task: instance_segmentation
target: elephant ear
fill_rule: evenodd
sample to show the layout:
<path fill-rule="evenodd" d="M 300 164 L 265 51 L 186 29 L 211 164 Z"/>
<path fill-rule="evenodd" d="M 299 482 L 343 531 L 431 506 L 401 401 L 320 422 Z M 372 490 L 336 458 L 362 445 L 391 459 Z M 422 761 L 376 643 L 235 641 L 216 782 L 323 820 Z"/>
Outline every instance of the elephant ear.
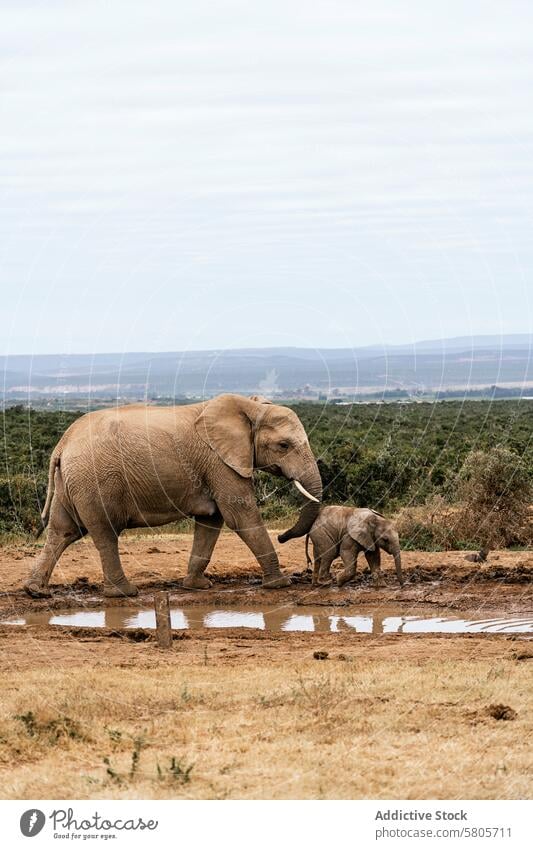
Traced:
<path fill-rule="evenodd" d="M 253 471 L 254 450 L 253 435 L 253 427 L 257 418 L 256 409 L 256 404 L 250 400 L 237 395 L 227 394 L 213 399 L 207 402 L 195 422 L 195 428 L 202 441 L 209 445 L 225 463 L 243 477 L 251 478 Z"/>
<path fill-rule="evenodd" d="M 372 529 L 369 521 L 369 517 L 365 510 L 360 512 L 354 512 L 350 517 L 347 523 L 347 529 L 349 536 L 366 550 L 371 552 L 375 550 L 375 544 L 372 533 Z"/>

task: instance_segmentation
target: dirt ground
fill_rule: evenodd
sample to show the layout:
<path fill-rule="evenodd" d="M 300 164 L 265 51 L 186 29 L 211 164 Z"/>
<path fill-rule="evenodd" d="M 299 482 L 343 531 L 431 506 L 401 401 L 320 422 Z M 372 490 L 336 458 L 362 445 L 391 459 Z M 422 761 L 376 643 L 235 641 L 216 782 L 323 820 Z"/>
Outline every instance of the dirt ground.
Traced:
<path fill-rule="evenodd" d="M 251 629 L 218 629 L 176 633 L 172 650 L 159 650 L 151 632 L 62 628 L 57 626 L 0 626 L 0 780 L 5 798 L 530 798 L 532 789 L 533 643 L 527 635 L 482 634 L 454 635 L 265 632 Z M 512 614 L 533 617 L 533 555 L 522 552 L 494 552 L 484 567 L 465 561 L 465 552 L 405 552 L 406 587 L 397 588 L 390 558 L 384 558 L 385 587 L 372 588 L 365 573 L 343 590 L 311 588 L 301 539 L 278 548 L 283 569 L 295 576 L 292 587 L 279 591 L 264 591 L 250 552 L 234 534 L 222 533 L 208 573 L 216 580 L 211 591 L 187 592 L 180 587 L 191 543 L 190 535 L 124 536 L 120 545 L 125 572 L 141 589 L 134 605 L 150 606 L 154 590 L 167 589 L 175 606 L 216 605 L 247 607 L 317 605 L 342 606 L 348 615 L 370 606 L 402 605 L 408 614 L 423 608 L 455 610 L 484 617 Z M 100 565 L 92 543 L 85 539 L 68 549 L 52 577 L 53 598 L 39 601 L 26 598 L 20 587 L 40 547 L 36 544 L 14 544 L 0 548 L 0 619 L 43 609 L 102 607 Z"/>

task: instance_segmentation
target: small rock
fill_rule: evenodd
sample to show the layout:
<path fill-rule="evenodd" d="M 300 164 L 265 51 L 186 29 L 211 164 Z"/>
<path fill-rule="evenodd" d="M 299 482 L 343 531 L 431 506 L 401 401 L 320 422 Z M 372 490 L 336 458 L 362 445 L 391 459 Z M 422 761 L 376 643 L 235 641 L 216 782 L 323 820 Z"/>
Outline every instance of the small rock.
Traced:
<path fill-rule="evenodd" d="M 313 652 L 313 658 L 317 660 L 326 660 L 329 656 L 329 652 L 321 650 Z"/>
<path fill-rule="evenodd" d="M 497 720 L 507 720 L 507 721 L 516 719 L 517 715 L 516 711 L 509 706 L 502 704 L 492 704 L 488 706 L 487 711 L 491 717 Z"/>
<path fill-rule="evenodd" d="M 71 583 L 70 588 L 72 590 L 79 590 L 90 589 L 91 585 L 87 576 L 79 576 Z"/>
<path fill-rule="evenodd" d="M 148 641 L 152 640 L 152 635 L 145 630 L 141 629 L 133 629 L 125 631 L 125 635 L 127 639 L 136 642 L 141 642 Z"/>
<path fill-rule="evenodd" d="M 160 549 L 158 547 L 154 546 L 153 546 L 149 548 L 148 548 L 146 552 L 148 554 L 152 554 L 161 553 Z"/>
<path fill-rule="evenodd" d="M 464 559 L 471 562 L 478 563 L 485 563 L 487 560 L 489 554 L 489 550 L 482 548 L 479 552 L 466 555 Z"/>

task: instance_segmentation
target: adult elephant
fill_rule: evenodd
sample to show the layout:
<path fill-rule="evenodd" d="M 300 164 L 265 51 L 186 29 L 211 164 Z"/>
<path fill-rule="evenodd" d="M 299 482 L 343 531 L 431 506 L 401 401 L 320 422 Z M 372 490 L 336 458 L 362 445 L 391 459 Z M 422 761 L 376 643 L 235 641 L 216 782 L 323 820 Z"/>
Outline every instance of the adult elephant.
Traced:
<path fill-rule="evenodd" d="M 139 592 L 123 573 L 118 550 L 118 535 L 126 528 L 161 525 L 186 517 L 195 517 L 194 539 L 184 586 L 201 590 L 211 586 L 204 574 L 224 522 L 243 539 L 255 556 L 263 571 L 263 586 L 274 589 L 290 585 L 290 578 L 281 573 L 278 559 L 259 512 L 254 493 L 252 478 L 254 469 L 261 469 L 294 481 L 307 500 L 295 525 L 278 539 L 282 541 L 307 534 L 317 515 L 322 492 L 320 475 L 304 429 L 295 412 L 256 396 L 249 398 L 227 393 L 204 403 L 169 407 L 135 405 L 88 413 L 70 425 L 51 455 L 48 491 L 42 518 L 48 529 L 46 544 L 24 587 L 32 597 L 49 596 L 48 582 L 59 557 L 69 545 L 89 532 L 99 552 L 104 576 L 104 595 L 109 597 L 132 596 Z"/>

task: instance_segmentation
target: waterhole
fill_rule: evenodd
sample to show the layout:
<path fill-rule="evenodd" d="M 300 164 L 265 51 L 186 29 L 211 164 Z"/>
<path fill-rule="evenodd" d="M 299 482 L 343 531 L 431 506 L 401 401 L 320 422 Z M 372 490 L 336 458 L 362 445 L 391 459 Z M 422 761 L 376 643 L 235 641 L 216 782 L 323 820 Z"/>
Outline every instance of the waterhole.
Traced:
<path fill-rule="evenodd" d="M 274 633 L 291 632 L 386 634 L 412 634 L 533 633 L 533 615 L 521 615 L 487 618 L 480 612 L 460 613 L 449 610 L 409 610 L 394 606 L 383 606 L 352 610 L 341 608 L 316 606 L 310 607 L 285 605 L 277 607 L 245 608 L 194 605 L 189 607 L 172 607 L 171 612 L 172 629 L 199 630 L 210 628 L 232 628 L 255 629 Z M 110 606 L 98 609 L 79 608 L 75 609 L 31 612 L 23 615 L 4 619 L 2 625 L 55 625 L 72 627 L 122 629 L 155 629 L 155 614 L 153 609 L 121 606 Z"/>

